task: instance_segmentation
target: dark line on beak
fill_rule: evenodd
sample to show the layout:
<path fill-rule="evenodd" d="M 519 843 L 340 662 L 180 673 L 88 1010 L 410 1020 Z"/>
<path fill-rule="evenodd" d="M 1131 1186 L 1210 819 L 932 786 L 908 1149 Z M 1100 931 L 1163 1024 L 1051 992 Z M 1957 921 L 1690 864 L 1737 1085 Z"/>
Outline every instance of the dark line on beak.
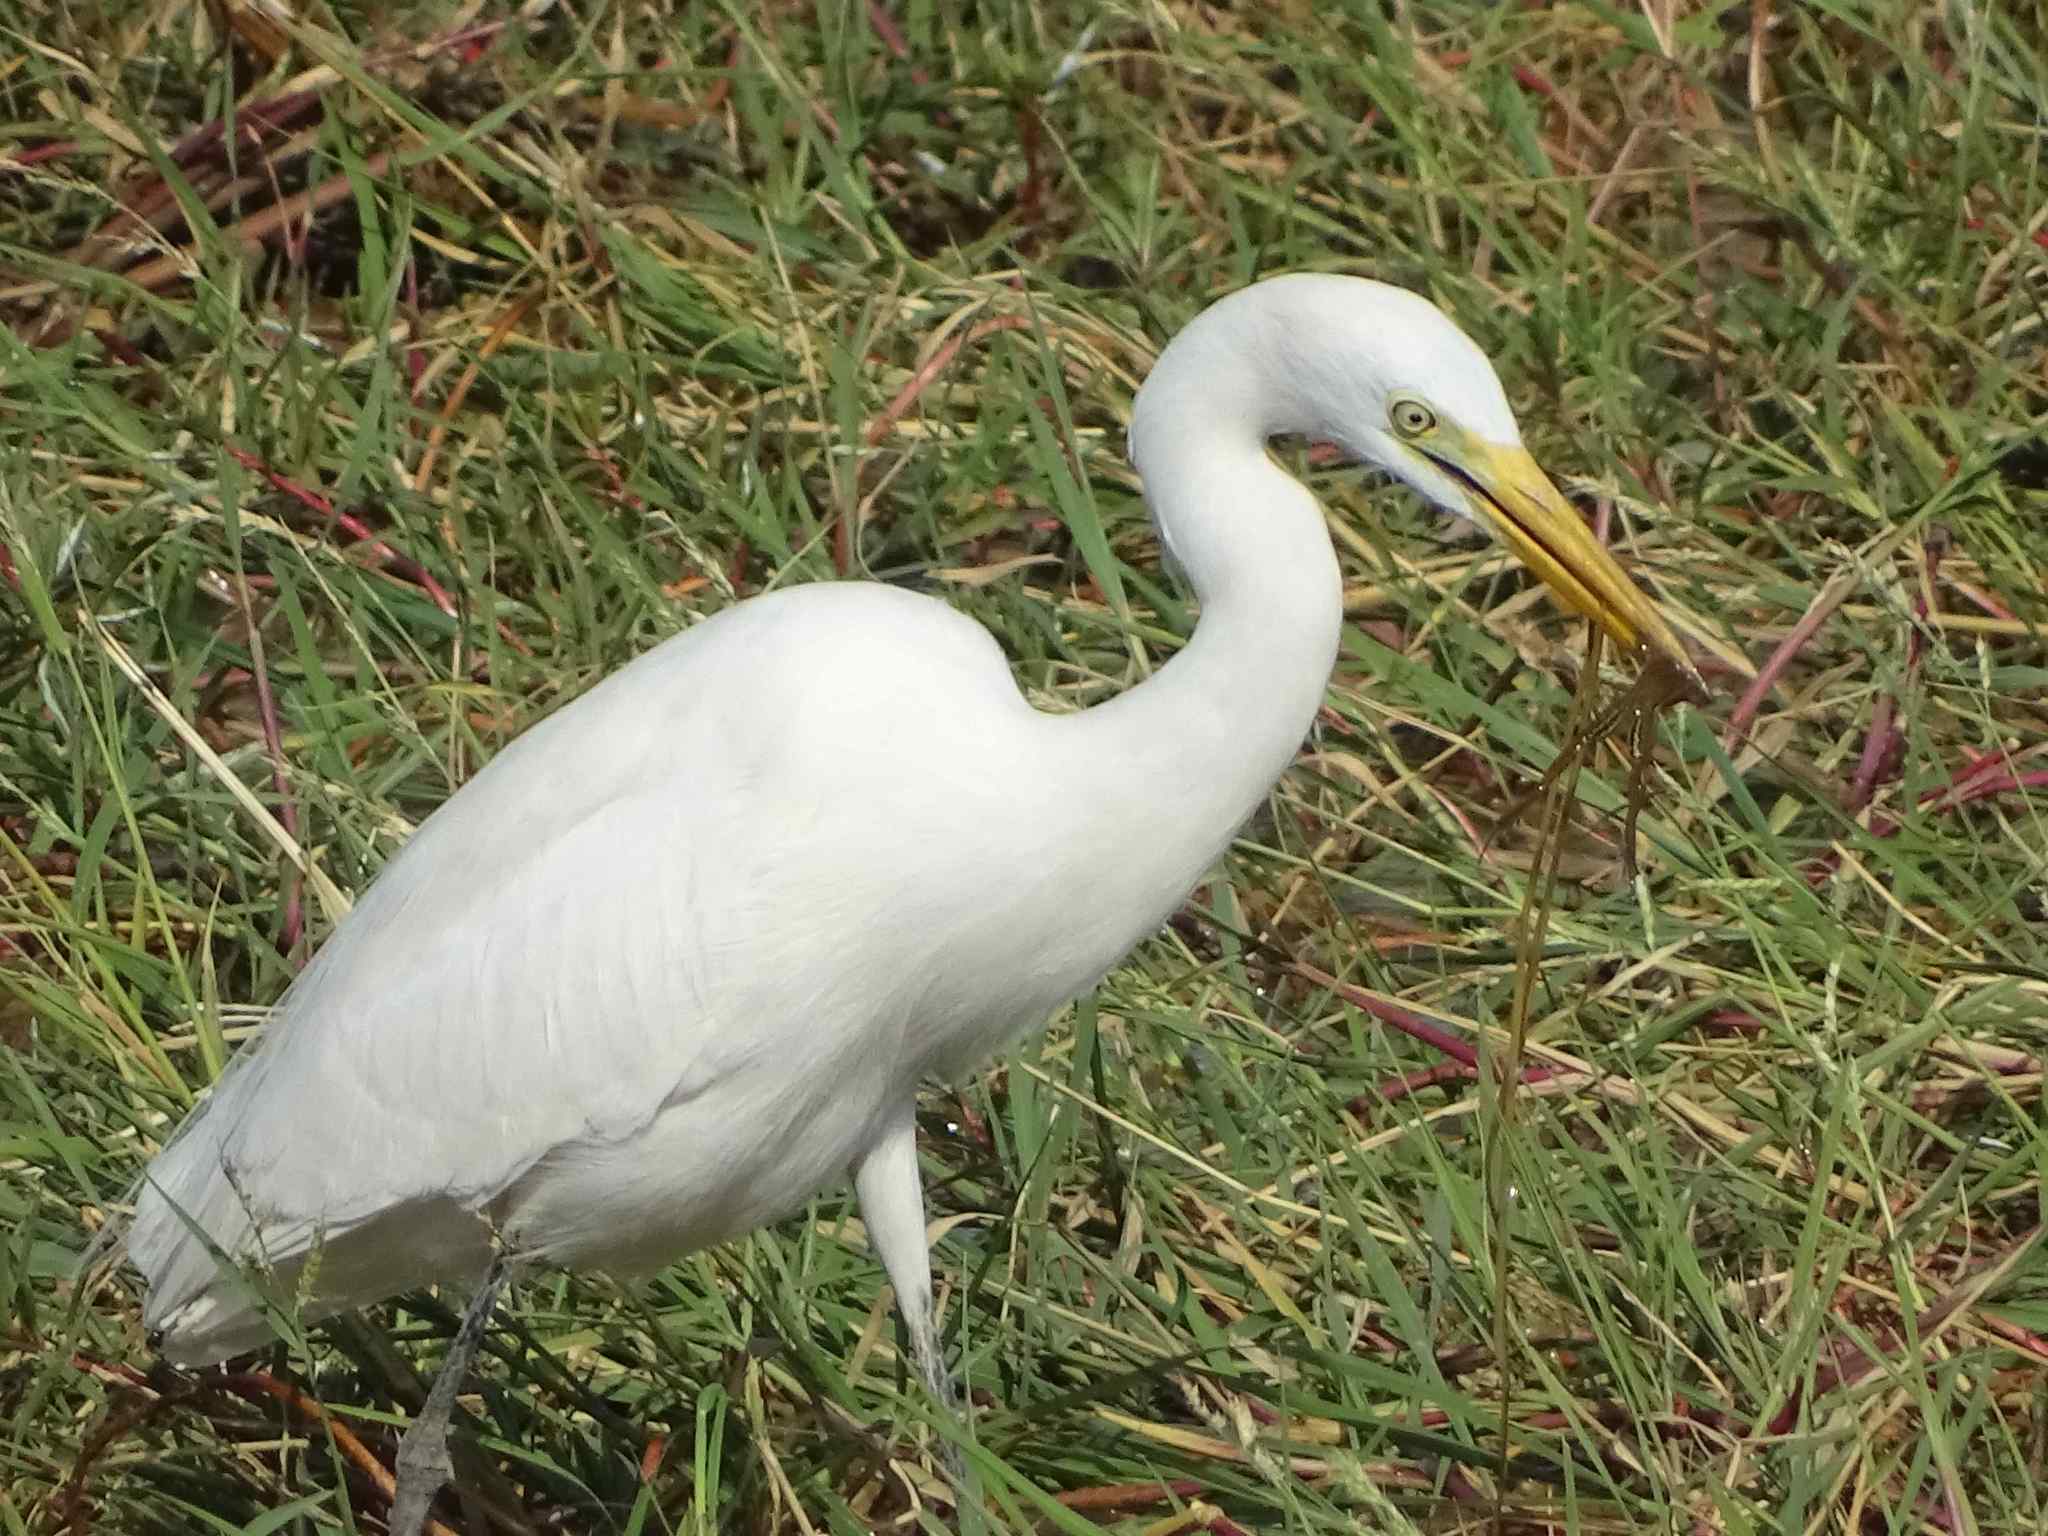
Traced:
<path fill-rule="evenodd" d="M 1506 522 L 1546 554 L 1560 571 L 1568 573 L 1594 605 L 1604 607 L 1596 590 L 1580 573 L 1574 563 L 1564 558 L 1540 533 L 1510 511 L 1483 483 L 1457 463 L 1427 449 L 1418 448 L 1418 453 L 1474 493 Z"/>

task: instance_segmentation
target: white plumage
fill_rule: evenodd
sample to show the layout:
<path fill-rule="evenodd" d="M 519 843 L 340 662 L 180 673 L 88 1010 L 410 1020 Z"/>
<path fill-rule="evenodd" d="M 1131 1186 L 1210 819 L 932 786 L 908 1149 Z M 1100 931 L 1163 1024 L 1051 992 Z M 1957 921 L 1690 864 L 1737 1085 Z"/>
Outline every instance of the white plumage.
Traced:
<path fill-rule="evenodd" d="M 963 1073 L 1086 988 L 1176 908 L 1290 761 L 1318 709 L 1342 626 L 1339 575 L 1318 505 L 1265 454 L 1271 433 L 1327 436 L 1499 534 L 1626 646 L 1682 656 L 1670 632 L 1527 458 L 1492 368 L 1426 300 L 1356 278 L 1296 276 L 1258 284 L 1206 310 L 1165 352 L 1137 401 L 1131 443 L 1157 523 L 1203 604 L 1195 637 L 1157 676 L 1094 710 L 1051 717 L 1024 702 L 991 636 L 938 601 L 872 584 L 815 585 L 747 601 L 658 647 L 517 739 L 421 827 L 290 989 L 269 1025 L 147 1171 L 125 1249 L 148 1283 L 144 1316 L 174 1360 L 210 1362 L 272 1336 L 246 1279 L 211 1250 L 268 1268 L 270 1290 L 320 1316 L 430 1281 L 478 1275 L 494 1256 L 632 1271 L 750 1230 L 853 1170 L 863 1210 L 923 1354 L 930 1350 L 928 1273 L 911 1116 L 920 1080 Z"/>

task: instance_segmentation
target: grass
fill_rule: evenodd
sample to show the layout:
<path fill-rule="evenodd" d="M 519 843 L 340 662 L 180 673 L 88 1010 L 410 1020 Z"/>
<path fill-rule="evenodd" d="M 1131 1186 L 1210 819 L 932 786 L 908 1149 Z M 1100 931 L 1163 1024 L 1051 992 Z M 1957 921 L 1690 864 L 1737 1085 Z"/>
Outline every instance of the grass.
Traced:
<path fill-rule="evenodd" d="M 1037 702 L 1088 705 L 1171 653 L 1192 618 L 1158 563 L 1119 430 L 1148 358 L 1207 297 L 1292 266 L 1364 272 L 1428 291 L 1497 358 L 1529 437 L 1696 637 L 1718 697 L 1667 722 L 1638 887 L 1618 880 L 1619 763 L 1588 768 L 1537 988 L 1530 1060 L 1565 1070 L 1523 1093 L 1512 1143 L 1516 1217 L 1489 1229 L 1480 1090 L 1466 1070 L 1380 1021 L 1404 1009 L 1470 1041 L 1506 1023 L 1529 839 L 1484 833 L 1559 744 L 1580 640 L 1522 575 L 1359 473 L 1299 460 L 1332 511 L 1354 618 L 1318 735 L 1189 911 L 1053 1026 L 925 1114 L 946 1328 L 977 1386 L 976 1451 L 998 1529 L 1141 1532 L 1525 1531 L 2020 1533 L 2048 1528 L 2048 1265 L 2039 1236 L 2048 1001 L 2043 119 L 2048 41 L 2027 7 L 1072 3 L 897 4 L 295 8 L 0 2 L 0 1234 L 0 1532 L 377 1530 L 395 1432 L 451 1333 L 459 1297 L 407 1297 L 210 1380 L 152 1375 L 130 1290 L 71 1280 L 89 1234 L 332 922 L 321 888 L 360 890 L 420 819 L 519 729 L 647 647 L 747 592 L 856 574 L 940 593 L 997 633 Z M 831 1191 L 802 1216 L 635 1286 L 549 1275 L 524 1284 L 469 1400 L 478 1432 L 453 1529 L 653 1533 L 939 1529 L 928 1418 L 849 1198 Z"/>

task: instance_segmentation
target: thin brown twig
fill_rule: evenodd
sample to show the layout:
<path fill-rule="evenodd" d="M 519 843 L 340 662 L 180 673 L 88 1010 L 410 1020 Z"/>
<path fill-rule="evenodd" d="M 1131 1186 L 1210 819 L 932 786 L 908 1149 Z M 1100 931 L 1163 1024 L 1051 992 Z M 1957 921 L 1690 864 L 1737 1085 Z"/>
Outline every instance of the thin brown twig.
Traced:
<path fill-rule="evenodd" d="M 258 251 L 271 239 L 287 229 L 293 221 L 318 213 L 353 195 L 353 174 L 344 171 L 254 214 L 222 232 L 247 250 Z M 192 263 L 189 253 L 181 250 L 145 261 L 123 275 L 144 290 L 154 291 L 185 275 Z M 392 155 L 382 151 L 365 160 L 359 173 L 365 176 L 379 176 L 388 166 Z"/>
<path fill-rule="evenodd" d="M 869 450 L 879 445 L 962 349 L 1000 332 L 1028 329 L 1032 321 L 1024 315 L 993 316 L 948 339 L 924 362 L 884 408 L 863 431 L 863 443 Z M 853 532 L 850 518 L 842 514 L 835 519 L 833 538 L 835 568 L 843 575 L 850 572 L 853 561 Z"/>
<path fill-rule="evenodd" d="M 135 252 L 140 242 L 161 234 L 181 216 L 182 207 L 169 183 L 159 180 L 137 188 L 130 196 L 130 201 L 90 234 L 62 254 L 64 263 L 98 269 L 110 269 Z M 194 196 L 206 204 L 217 190 L 231 184 L 221 171 L 193 169 L 187 179 Z M 43 291 L 55 291 L 60 285 L 53 281 Z"/>
<path fill-rule="evenodd" d="M 1199 1497 L 1205 1490 L 1205 1484 L 1193 1479 L 1178 1479 L 1170 1481 L 1100 1485 L 1070 1490 L 1054 1495 L 1056 1502 L 1072 1510 L 1111 1513 L 1135 1510 L 1176 1500 L 1189 1500 Z"/>
<path fill-rule="evenodd" d="M 440 410 L 429 434 L 420 465 L 413 476 L 413 489 L 423 494 L 429 483 L 451 419 L 461 407 L 482 366 L 503 344 L 544 295 L 537 290 L 522 296 L 512 304 L 493 326 L 473 359 L 467 364 Z M 444 543 L 453 543 L 444 529 Z"/>
<path fill-rule="evenodd" d="M 870 422 L 863 435 L 865 445 L 871 448 L 880 443 L 963 347 L 977 343 L 998 332 L 1028 329 L 1032 321 L 1027 316 L 1007 315 L 989 319 L 948 340 L 924 363 L 877 417 Z"/>
<path fill-rule="evenodd" d="M 346 1460 L 374 1485 L 388 1505 L 396 1496 L 396 1479 L 379 1457 L 350 1429 L 328 1412 L 323 1404 L 291 1384 L 261 1372 L 224 1373 L 208 1378 L 211 1383 L 255 1403 L 274 1398 L 300 1419 L 320 1426 L 332 1439 Z M 433 1536 L 459 1536 L 451 1528 L 429 1516 L 423 1530 Z"/>
<path fill-rule="evenodd" d="M 313 107 L 320 103 L 320 94 L 317 90 L 305 89 L 238 106 L 233 113 L 237 136 L 252 147 L 261 148 L 264 133 L 279 134 L 288 130 Z M 168 158 L 179 167 L 188 166 L 226 137 L 229 118 L 223 115 L 189 133 L 170 149 Z"/>
<path fill-rule="evenodd" d="M 51 1496 L 49 1506 L 72 1536 L 87 1536 L 93 1527 L 87 1489 L 92 1468 L 116 1443 L 157 1416 L 169 1405 L 169 1399 L 153 1390 L 146 1379 L 130 1367 L 109 1365 L 75 1353 L 71 1359 L 74 1366 L 121 1390 L 143 1394 L 141 1401 L 120 1409 L 110 1407 L 104 1419 L 80 1442 L 70 1473 Z"/>
<path fill-rule="evenodd" d="M 128 201 L 68 253 L 65 259 L 84 265 L 101 265 L 125 251 L 130 243 L 150 231 L 163 229 L 178 216 L 181 208 L 170 184 L 161 177 L 151 177 L 123 194 Z M 268 141 L 286 134 L 322 100 L 317 90 L 305 89 L 241 105 L 233 113 L 236 140 L 269 160 Z M 225 114 L 191 131 L 170 148 L 167 158 L 180 169 L 193 170 L 207 158 L 224 167 L 227 158 L 222 146 L 227 137 L 229 116 Z M 195 183 L 194 190 L 204 196 L 210 208 L 226 202 Z"/>

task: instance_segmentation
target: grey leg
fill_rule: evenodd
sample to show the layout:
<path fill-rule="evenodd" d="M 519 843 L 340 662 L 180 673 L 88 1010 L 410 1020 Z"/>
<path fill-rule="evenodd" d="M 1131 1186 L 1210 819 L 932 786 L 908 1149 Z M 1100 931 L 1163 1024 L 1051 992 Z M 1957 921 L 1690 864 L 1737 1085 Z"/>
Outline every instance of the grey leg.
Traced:
<path fill-rule="evenodd" d="M 855 1186 L 867 1231 L 890 1279 L 910 1339 L 914 1363 L 929 1395 L 956 1422 L 962 1422 L 955 1385 L 944 1361 L 935 1318 L 922 1189 L 916 1149 L 914 1107 L 906 1104 L 878 1142 L 855 1167 Z M 964 1517 L 979 1504 L 978 1490 L 957 1447 L 949 1445 L 945 1463 Z"/>
<path fill-rule="evenodd" d="M 447 1437 L 454 1406 L 486 1331 L 493 1310 L 509 1279 L 509 1266 L 502 1257 L 494 1259 L 464 1315 L 454 1341 L 419 1415 L 403 1434 L 397 1459 L 397 1485 L 389 1526 L 390 1536 L 421 1536 L 435 1494 L 452 1476 Z"/>

